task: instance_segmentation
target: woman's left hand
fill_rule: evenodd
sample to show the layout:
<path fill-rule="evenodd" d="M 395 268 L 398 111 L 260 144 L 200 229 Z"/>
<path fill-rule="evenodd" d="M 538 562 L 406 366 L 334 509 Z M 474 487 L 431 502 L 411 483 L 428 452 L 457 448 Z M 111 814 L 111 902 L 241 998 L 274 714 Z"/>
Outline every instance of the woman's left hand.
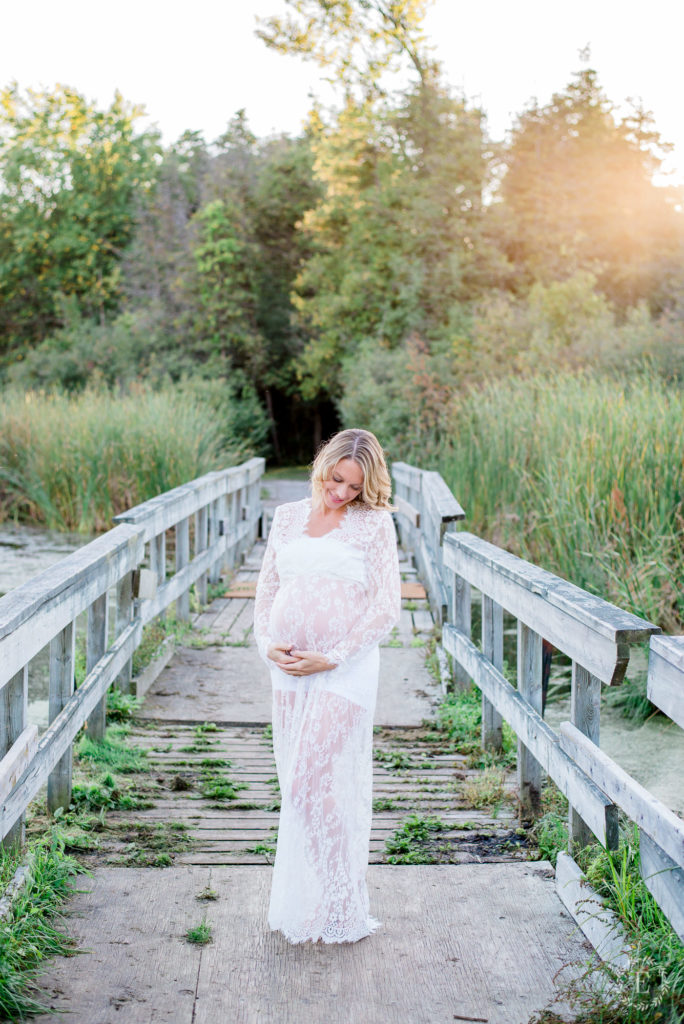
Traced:
<path fill-rule="evenodd" d="M 280 669 L 290 675 L 297 676 L 304 676 L 334 669 L 336 665 L 328 661 L 326 657 L 318 652 L 290 650 L 290 657 L 298 659 L 294 663 L 286 665 L 279 665 Z"/>

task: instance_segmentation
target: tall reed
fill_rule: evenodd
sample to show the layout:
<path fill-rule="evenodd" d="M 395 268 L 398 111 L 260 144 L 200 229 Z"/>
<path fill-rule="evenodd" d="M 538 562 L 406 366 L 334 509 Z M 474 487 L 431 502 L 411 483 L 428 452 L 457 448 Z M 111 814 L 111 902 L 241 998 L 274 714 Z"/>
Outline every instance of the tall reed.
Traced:
<path fill-rule="evenodd" d="M 453 399 L 451 429 L 434 461 L 467 512 L 467 528 L 671 630 L 681 629 L 684 613 L 684 392 L 655 376 L 643 375 L 622 381 L 584 374 L 501 380 Z"/>
<path fill-rule="evenodd" d="M 92 390 L 76 395 L 7 391 L 0 396 L 0 518 L 11 518 L 44 524 L 50 528 L 91 533 L 110 528 L 112 515 L 210 470 L 239 461 L 238 446 L 226 442 L 224 430 L 215 410 L 187 391 L 170 388 L 160 391 L 139 387 L 120 397 L 106 390 Z"/>

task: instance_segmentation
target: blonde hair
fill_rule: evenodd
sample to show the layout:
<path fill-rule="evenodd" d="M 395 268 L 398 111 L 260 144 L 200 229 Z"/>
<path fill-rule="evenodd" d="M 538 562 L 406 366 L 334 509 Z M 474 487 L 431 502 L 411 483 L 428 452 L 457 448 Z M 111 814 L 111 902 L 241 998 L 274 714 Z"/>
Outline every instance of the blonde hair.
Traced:
<path fill-rule="evenodd" d="M 364 478 L 362 490 L 353 502 L 362 503 L 376 510 L 384 509 L 391 511 L 391 478 L 387 467 L 383 450 L 374 434 L 367 430 L 352 428 L 337 433 L 319 448 L 312 465 L 311 481 L 314 504 L 322 503 L 323 482 L 329 480 L 337 463 L 344 459 L 349 459 L 357 463 L 362 470 Z"/>

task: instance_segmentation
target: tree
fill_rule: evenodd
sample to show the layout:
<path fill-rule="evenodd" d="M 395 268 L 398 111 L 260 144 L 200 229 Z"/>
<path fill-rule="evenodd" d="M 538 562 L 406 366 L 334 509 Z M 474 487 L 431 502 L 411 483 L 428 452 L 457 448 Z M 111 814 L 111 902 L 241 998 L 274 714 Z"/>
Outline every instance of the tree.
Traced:
<path fill-rule="evenodd" d="M 101 321 L 118 307 L 120 296 L 120 261 L 134 229 L 134 196 L 151 186 L 159 140 L 154 132 L 136 134 L 134 125 L 142 109 L 128 105 L 118 93 L 108 110 L 99 111 L 74 90 L 58 85 L 52 92 L 20 91 L 16 84 L 0 92 L 0 347 L 6 351 L 25 342 L 34 343 L 61 324 L 60 296 L 75 296 L 86 316 L 97 316 Z"/>
<path fill-rule="evenodd" d="M 506 169 L 501 188 L 501 206 L 494 211 L 504 235 L 507 255 L 520 271 L 520 284 L 561 279 L 583 269 L 596 273 L 601 288 L 623 308 L 652 293 L 663 264 L 681 244 L 681 217 L 676 215 L 671 191 L 653 185 L 653 176 L 660 166 L 665 147 L 654 128 L 651 115 L 638 108 L 621 120 L 600 86 L 595 70 L 585 69 L 577 73 L 565 91 L 554 95 L 549 105 L 532 104 L 517 120 L 504 156 Z"/>

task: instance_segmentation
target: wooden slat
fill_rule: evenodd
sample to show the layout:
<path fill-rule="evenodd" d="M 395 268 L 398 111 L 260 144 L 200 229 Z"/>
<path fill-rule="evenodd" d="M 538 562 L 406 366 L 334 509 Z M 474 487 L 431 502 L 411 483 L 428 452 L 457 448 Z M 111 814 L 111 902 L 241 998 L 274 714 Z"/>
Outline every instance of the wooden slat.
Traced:
<path fill-rule="evenodd" d="M 430 471 L 423 471 L 422 492 L 429 513 L 441 523 L 447 523 L 465 519 L 466 514 L 461 506 L 439 473 Z"/>
<path fill-rule="evenodd" d="M 469 533 L 451 533 L 445 536 L 443 552 L 444 563 L 566 654 L 604 682 L 615 684 L 622 680 L 628 661 L 630 644 L 645 641 L 661 630 L 657 626 L 626 612 L 586 591 Z"/>
<path fill-rule="evenodd" d="M 684 636 L 670 637 L 656 637 L 651 638 L 649 657 L 647 695 L 650 700 L 682 728 L 684 728 Z"/>
<path fill-rule="evenodd" d="M 605 794 L 616 804 L 680 866 L 684 868 L 684 821 L 642 786 L 570 722 L 563 722 L 560 727 L 561 743 L 564 749 Z"/>
<path fill-rule="evenodd" d="M 428 597 L 426 591 L 423 585 L 419 583 L 405 581 L 401 583 L 401 598 L 405 600 L 424 600 Z"/>
<path fill-rule="evenodd" d="M 472 679 L 511 726 L 543 768 L 569 800 L 580 812 L 604 846 L 613 849 L 617 847 L 618 839 L 617 809 L 592 780 L 561 747 L 558 735 L 490 663 L 471 641 L 449 625 L 443 627 L 443 643 L 446 650 L 461 663 Z"/>
<path fill-rule="evenodd" d="M 641 875 L 646 886 L 652 894 L 667 917 L 682 942 L 684 942 L 684 870 L 676 865 L 644 831 L 640 829 L 639 858 Z"/>
<path fill-rule="evenodd" d="M 6 800 L 15 785 L 28 766 L 37 749 L 38 743 L 38 728 L 34 725 L 28 725 L 0 761 L 0 802 Z"/>
<path fill-rule="evenodd" d="M 141 531 L 132 526 L 121 525 L 69 555 L 0 599 L 0 686 L 10 679 L 56 636 L 66 626 L 91 605 L 94 600 L 116 584 L 125 573 L 135 568 L 144 558 L 144 545 Z"/>
<path fill-rule="evenodd" d="M 556 888 L 561 899 L 602 959 L 611 963 L 617 968 L 625 969 L 629 967 L 628 944 L 618 916 L 611 910 L 604 906 L 604 900 L 592 889 L 586 885 L 586 879 L 577 864 L 568 854 L 562 852 L 558 855 L 556 869 Z"/>

